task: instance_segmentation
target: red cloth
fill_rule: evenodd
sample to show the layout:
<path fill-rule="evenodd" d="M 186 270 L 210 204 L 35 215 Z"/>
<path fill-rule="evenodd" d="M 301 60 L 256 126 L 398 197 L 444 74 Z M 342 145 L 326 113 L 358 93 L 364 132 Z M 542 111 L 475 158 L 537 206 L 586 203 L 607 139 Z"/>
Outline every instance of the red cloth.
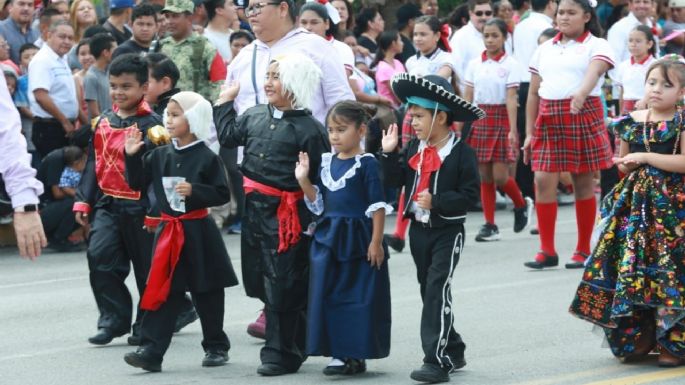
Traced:
<path fill-rule="evenodd" d="M 418 152 L 409 159 L 409 166 L 419 174 L 419 181 L 412 199 L 417 201 L 417 195 L 421 192 L 429 188 L 431 174 L 439 169 L 441 165 L 441 161 L 437 149 L 433 146 L 426 146 L 424 149 Z"/>
<path fill-rule="evenodd" d="M 494 218 L 495 214 L 496 198 L 496 191 L 495 184 L 491 183 L 481 182 L 480 186 L 481 198 L 481 203 L 483 211 L 485 221 L 489 224 L 495 224 Z"/>
<path fill-rule="evenodd" d="M 217 52 L 211 64 L 209 74 L 209 78 L 210 82 L 216 82 L 225 80 L 227 75 L 227 67 L 225 63 L 219 53 Z"/>
<path fill-rule="evenodd" d="M 395 231 L 393 235 L 401 240 L 405 240 L 406 236 L 406 231 L 409 225 L 410 220 L 404 217 L 405 205 L 405 192 L 403 188 L 398 201 L 398 208 L 397 213 L 398 213 L 396 221 L 396 227 Z"/>
<path fill-rule="evenodd" d="M 536 209 L 541 247 L 542 252 L 548 255 L 556 255 L 554 236 L 555 238 L 555 229 L 558 207 L 557 202 L 545 203 L 536 202 Z M 541 258 L 538 262 L 544 261 L 544 255 L 538 253 L 536 259 Z"/>
<path fill-rule="evenodd" d="M 246 194 L 256 191 L 262 194 L 276 197 L 280 197 L 280 203 L 277 212 L 277 217 L 279 224 L 279 241 L 278 252 L 281 253 L 286 251 L 300 240 L 300 235 L 302 231 L 297 208 L 297 201 L 302 200 L 305 194 L 301 191 L 291 192 L 283 191 L 271 186 L 265 185 L 245 177 L 243 179 L 243 186 Z"/>
<path fill-rule="evenodd" d="M 172 280 L 175 268 L 179 260 L 181 251 L 185 240 L 185 236 L 182 221 L 186 220 L 201 219 L 207 217 L 209 213 L 207 209 L 200 209 L 175 217 L 162 213 L 161 221 L 167 223 L 161 232 L 158 238 L 155 249 L 146 288 L 141 301 L 141 309 L 155 311 L 167 300 L 171 287 Z"/>
<path fill-rule="evenodd" d="M 594 196 L 587 199 L 581 200 L 576 200 L 575 204 L 575 208 L 577 224 L 578 239 L 577 241 L 576 250 L 587 255 L 591 254 L 590 246 L 590 242 L 597 214 L 597 203 Z"/>

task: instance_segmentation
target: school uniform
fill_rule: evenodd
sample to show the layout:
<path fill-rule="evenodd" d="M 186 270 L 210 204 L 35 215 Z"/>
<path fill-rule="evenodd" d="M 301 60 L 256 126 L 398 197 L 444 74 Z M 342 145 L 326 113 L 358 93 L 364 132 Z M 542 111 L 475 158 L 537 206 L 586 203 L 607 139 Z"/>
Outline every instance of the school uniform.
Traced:
<path fill-rule="evenodd" d="M 645 94 L 645 82 L 647 71 L 651 65 L 656 59 L 651 55 L 649 55 L 639 62 L 636 62 L 633 57 L 620 63 L 615 70 L 609 72 L 610 77 L 614 81 L 614 85 L 622 87 L 623 93 L 623 109 L 620 114 L 626 114 L 632 112 L 635 108 L 636 102 L 642 99 Z"/>
<path fill-rule="evenodd" d="M 496 57 L 490 59 L 484 51 L 480 57 L 471 61 L 468 65 L 464 79 L 466 86 L 473 88 L 473 103 L 486 112 L 486 117 L 473 123 L 467 142 L 476 152 L 479 163 L 512 163 L 516 161 L 516 153 L 509 143 L 508 136 L 510 127 L 506 104 L 508 89 L 515 89 L 519 87 L 521 70 L 518 61 L 504 52 Z"/>
<path fill-rule="evenodd" d="M 603 77 L 601 77 L 586 99 L 579 114 L 571 114 L 570 110 L 572 97 L 582 82 L 591 61 L 600 60 L 607 62 L 610 66 L 614 66 L 613 52 L 606 40 L 594 36 L 587 31 L 576 39 L 563 43 L 561 33 L 539 46 L 530 61 L 530 72 L 539 75 L 541 79 L 539 90 L 540 105 L 531 144 L 532 157 L 531 162 L 533 171 L 584 173 L 609 168 L 612 164 L 611 148 L 604 124 L 603 107 L 600 96 Z"/>
<path fill-rule="evenodd" d="M 437 47 L 433 52 L 427 55 L 423 55 L 421 52 L 418 52 L 407 60 L 405 66 L 408 73 L 417 76 L 424 76 L 436 74 L 442 67 L 447 66 L 451 68 L 455 75 L 457 72 L 457 67 L 454 58 L 448 53 Z"/>

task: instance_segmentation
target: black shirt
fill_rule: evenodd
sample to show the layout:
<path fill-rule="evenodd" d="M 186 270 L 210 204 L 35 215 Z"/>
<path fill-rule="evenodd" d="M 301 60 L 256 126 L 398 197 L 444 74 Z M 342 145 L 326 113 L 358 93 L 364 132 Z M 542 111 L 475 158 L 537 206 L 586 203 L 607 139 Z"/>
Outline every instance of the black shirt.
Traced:
<path fill-rule="evenodd" d="M 412 56 L 416 54 L 416 50 L 411 39 L 400 33 L 400 36 L 403 43 L 403 51 L 394 58 L 398 60 L 405 64 L 408 59 Z"/>
<path fill-rule="evenodd" d="M 114 51 L 112 55 L 112 60 L 118 56 L 124 54 L 132 53 L 139 54 L 145 54 L 149 51 L 149 47 L 144 47 L 135 42 L 133 39 L 129 39 L 117 47 Z"/>
<path fill-rule="evenodd" d="M 115 39 L 118 45 L 122 44 L 126 41 L 131 38 L 132 34 L 131 30 L 125 26 L 123 32 L 118 29 L 107 20 L 102 26 L 109 32 L 110 32 Z"/>
<path fill-rule="evenodd" d="M 64 149 L 60 148 L 52 151 L 42 160 L 37 172 L 37 179 L 43 183 L 44 188 L 44 192 L 40 197 L 42 202 L 55 200 L 52 191 L 52 186 L 59 185 L 61 175 L 65 167 L 64 158 Z"/>
<path fill-rule="evenodd" d="M 376 42 L 373 40 L 363 35 L 360 35 L 357 39 L 357 43 L 362 46 L 368 49 L 372 54 L 376 53 L 378 47 Z"/>

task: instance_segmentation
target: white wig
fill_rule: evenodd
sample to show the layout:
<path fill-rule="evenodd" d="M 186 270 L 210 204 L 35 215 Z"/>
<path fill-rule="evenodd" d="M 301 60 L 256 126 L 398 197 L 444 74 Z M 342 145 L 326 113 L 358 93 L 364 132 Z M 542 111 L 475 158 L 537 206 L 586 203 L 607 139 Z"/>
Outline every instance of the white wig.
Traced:
<path fill-rule="evenodd" d="M 312 99 L 320 85 L 322 74 L 321 70 L 309 57 L 299 53 L 291 53 L 274 58 L 273 61 L 278 63 L 278 70 L 284 93 L 292 95 L 293 101 L 293 108 L 300 109 L 311 109 Z"/>
<path fill-rule="evenodd" d="M 207 142 L 211 142 L 213 121 L 213 112 L 211 104 L 202 96 L 194 92 L 187 91 L 183 91 L 171 96 L 170 101 L 176 102 L 184 112 L 184 116 L 188 123 L 190 132 L 194 134 L 198 139 Z M 165 110 L 164 115 L 164 124 L 167 125 L 167 115 Z"/>

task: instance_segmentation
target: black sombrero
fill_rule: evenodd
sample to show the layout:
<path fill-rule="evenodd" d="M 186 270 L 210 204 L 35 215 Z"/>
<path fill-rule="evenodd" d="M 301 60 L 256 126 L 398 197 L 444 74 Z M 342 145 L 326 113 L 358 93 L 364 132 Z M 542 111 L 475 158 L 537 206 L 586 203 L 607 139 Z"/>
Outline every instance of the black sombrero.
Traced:
<path fill-rule="evenodd" d="M 476 106 L 458 96 L 447 80 L 441 76 L 431 75 L 420 77 L 406 73 L 401 73 L 394 76 L 391 81 L 391 88 L 400 101 L 407 104 L 408 98 L 415 97 L 430 100 L 446 107 L 452 112 L 454 121 L 474 121 L 485 117 L 485 112 Z"/>

